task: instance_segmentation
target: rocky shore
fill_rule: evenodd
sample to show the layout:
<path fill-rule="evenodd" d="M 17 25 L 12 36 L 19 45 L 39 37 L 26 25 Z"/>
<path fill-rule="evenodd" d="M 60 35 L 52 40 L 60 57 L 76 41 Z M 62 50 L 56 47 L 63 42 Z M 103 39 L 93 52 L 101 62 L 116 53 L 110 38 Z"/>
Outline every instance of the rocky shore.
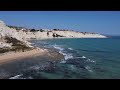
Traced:
<path fill-rule="evenodd" d="M 39 54 L 43 55 L 42 53 L 46 52 L 46 50 L 42 49 L 40 49 L 40 48 L 36 50 L 36 47 L 32 46 L 30 42 L 27 40 L 34 39 L 44 39 L 61 38 L 106 38 L 106 36 L 99 34 L 94 33 L 80 32 L 73 31 L 67 30 L 61 30 L 57 29 L 49 30 L 45 30 L 41 29 L 41 30 L 30 29 L 30 30 L 26 28 L 18 27 L 14 26 L 10 26 L 6 25 L 3 21 L 0 21 L 0 62 L 1 62 L 5 61 L 9 59 L 9 60 L 14 59 L 21 57 L 28 57 L 39 53 Z M 48 57 L 50 55 L 52 57 L 56 60 L 59 56 L 59 58 L 63 58 L 63 56 L 58 53 L 53 52 L 49 50 L 48 51 L 52 53 L 48 53 Z M 10 52 L 9 53 L 9 54 L 6 53 Z M 8 54 L 8 58 L 7 56 Z"/>

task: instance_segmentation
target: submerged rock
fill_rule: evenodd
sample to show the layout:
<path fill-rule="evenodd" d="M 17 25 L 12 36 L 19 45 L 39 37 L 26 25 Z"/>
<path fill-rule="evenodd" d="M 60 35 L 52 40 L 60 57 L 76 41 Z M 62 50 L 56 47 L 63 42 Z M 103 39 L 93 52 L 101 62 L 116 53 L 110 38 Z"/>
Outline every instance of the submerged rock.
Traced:
<path fill-rule="evenodd" d="M 56 60 L 60 60 L 64 59 L 64 55 L 55 50 L 51 50 L 50 48 L 48 55 L 49 57 L 56 61 Z"/>

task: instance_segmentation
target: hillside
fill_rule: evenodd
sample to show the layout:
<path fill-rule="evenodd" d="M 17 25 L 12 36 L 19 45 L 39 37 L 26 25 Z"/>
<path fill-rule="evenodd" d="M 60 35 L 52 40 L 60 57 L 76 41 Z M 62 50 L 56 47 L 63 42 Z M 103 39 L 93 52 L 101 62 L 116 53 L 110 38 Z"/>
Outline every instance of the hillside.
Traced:
<path fill-rule="evenodd" d="M 52 30 L 44 29 L 37 30 L 33 29 L 29 29 L 22 27 L 24 28 L 13 26 L 8 26 L 15 29 L 16 29 L 18 33 L 24 37 L 26 39 L 38 39 L 53 38 L 106 38 L 106 36 L 96 33 L 83 32 L 79 32 L 71 30 L 67 30 L 55 29 Z"/>
<path fill-rule="evenodd" d="M 8 52 L 9 51 L 13 51 L 26 50 L 31 49 L 32 46 L 30 44 L 25 38 L 25 37 L 21 35 L 23 34 L 18 33 L 16 30 L 16 29 L 11 28 L 7 27 L 3 21 L 0 21 L 0 53 Z"/>
<path fill-rule="evenodd" d="M 106 36 L 100 34 L 94 33 L 83 32 L 79 32 L 68 30 L 62 30 L 58 29 L 48 30 L 48 29 L 46 30 L 42 29 L 38 30 L 32 29 L 28 29 L 23 27 L 11 26 L 7 25 L 2 21 L 0 21 L 0 48 L 6 47 L 8 48 L 12 48 L 14 45 L 14 41 L 20 42 L 20 43 L 16 45 L 20 46 L 24 45 L 22 46 L 27 47 L 33 47 L 29 44 L 32 44 L 26 40 L 31 39 L 42 39 L 57 38 L 106 38 Z M 12 40 L 12 42 L 7 42 L 6 39 L 7 36 L 7 39 Z M 21 45 L 20 44 L 21 42 Z"/>

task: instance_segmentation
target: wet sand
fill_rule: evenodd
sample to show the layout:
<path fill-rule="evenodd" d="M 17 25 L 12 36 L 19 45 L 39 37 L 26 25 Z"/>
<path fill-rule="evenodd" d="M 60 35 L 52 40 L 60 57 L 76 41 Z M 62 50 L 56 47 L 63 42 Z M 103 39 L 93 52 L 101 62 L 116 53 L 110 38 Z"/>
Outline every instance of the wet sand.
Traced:
<path fill-rule="evenodd" d="M 34 49 L 29 51 L 23 52 L 16 52 L 16 53 L 14 52 L 4 53 L 4 55 L 1 55 L 0 58 L 0 79 L 11 79 L 9 78 L 13 79 L 10 77 L 17 78 L 16 75 L 18 76 L 20 76 L 18 75 L 22 73 L 26 78 L 26 75 L 29 75 L 32 71 L 36 70 L 36 67 L 39 67 L 39 70 L 44 71 L 42 70 L 53 71 L 55 66 L 55 64 L 53 63 L 59 62 L 62 58 L 63 60 L 64 56 L 55 50 L 49 49 L 40 48 L 38 49 Z"/>
<path fill-rule="evenodd" d="M 48 50 L 47 49 L 43 49 L 37 48 L 35 49 L 23 52 L 22 51 L 20 52 L 9 52 L 2 55 L 0 55 L 0 64 L 11 61 L 18 59 L 23 59 L 29 57 L 29 58 L 32 57 L 36 56 L 40 56 L 44 55 L 48 53 Z"/>

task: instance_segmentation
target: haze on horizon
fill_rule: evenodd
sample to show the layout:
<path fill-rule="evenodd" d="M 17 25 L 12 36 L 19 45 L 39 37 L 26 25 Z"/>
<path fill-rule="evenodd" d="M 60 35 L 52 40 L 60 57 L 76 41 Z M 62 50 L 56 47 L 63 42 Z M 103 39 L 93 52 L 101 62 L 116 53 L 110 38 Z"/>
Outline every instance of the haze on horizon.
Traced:
<path fill-rule="evenodd" d="M 29 28 L 33 28 L 40 29 L 40 28 L 45 29 L 65 29 L 78 31 L 85 32 L 94 32 L 102 34 L 113 35 L 120 35 L 120 11 L 0 11 L 0 20 L 3 20 L 7 25 L 20 26 Z"/>

